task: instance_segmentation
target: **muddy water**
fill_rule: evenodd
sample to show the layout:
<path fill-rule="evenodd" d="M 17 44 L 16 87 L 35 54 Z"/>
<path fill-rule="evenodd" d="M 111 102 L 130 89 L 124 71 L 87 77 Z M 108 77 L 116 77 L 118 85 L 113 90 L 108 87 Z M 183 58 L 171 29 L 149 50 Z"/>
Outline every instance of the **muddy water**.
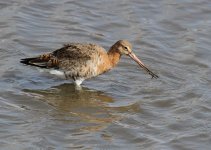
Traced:
<path fill-rule="evenodd" d="M 44 149 L 158 149 L 167 150 L 176 149 L 180 150 L 199 149 L 208 150 L 211 146 L 211 66 L 210 58 L 211 54 L 211 46 L 210 42 L 211 36 L 211 0 L 185 1 L 174 1 L 168 0 L 158 1 L 152 0 L 144 1 L 140 0 L 104 1 L 80 1 L 62 0 L 58 1 L 44 0 L 8 0 L 0 2 L 0 147 L 5 150 Z M 20 64 L 19 59 L 29 57 L 61 47 L 63 43 L 74 42 L 87 42 L 98 43 L 107 49 L 119 39 L 128 39 L 134 46 L 134 52 L 153 70 L 159 74 L 160 78 L 155 80 L 140 70 L 136 64 L 128 58 L 123 57 L 117 68 L 105 74 L 93 79 L 85 81 L 81 90 L 76 89 L 71 81 L 65 81 L 34 68 Z"/>

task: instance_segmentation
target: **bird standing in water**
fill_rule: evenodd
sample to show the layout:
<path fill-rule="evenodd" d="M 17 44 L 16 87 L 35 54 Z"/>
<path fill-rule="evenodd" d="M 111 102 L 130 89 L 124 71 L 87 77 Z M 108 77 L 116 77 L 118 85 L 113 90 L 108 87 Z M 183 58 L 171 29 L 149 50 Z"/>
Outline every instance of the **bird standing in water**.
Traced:
<path fill-rule="evenodd" d="M 75 84 L 80 86 L 80 84 L 85 80 L 97 76 L 106 72 L 116 66 L 120 59 L 122 55 L 126 55 L 133 59 L 134 61 L 138 63 L 140 67 L 141 67 L 153 77 L 151 78 L 158 78 L 158 76 L 147 68 L 142 61 L 138 59 L 138 58 L 132 51 L 132 45 L 126 40 L 119 40 L 110 48 L 108 52 L 100 46 L 95 44 L 79 43 L 72 43 L 64 45 L 63 47 L 54 51 L 50 53 L 43 54 L 37 57 L 21 59 L 21 63 L 42 68 L 51 69 L 50 73 L 58 75 L 63 76 L 67 79 L 73 79 Z"/>

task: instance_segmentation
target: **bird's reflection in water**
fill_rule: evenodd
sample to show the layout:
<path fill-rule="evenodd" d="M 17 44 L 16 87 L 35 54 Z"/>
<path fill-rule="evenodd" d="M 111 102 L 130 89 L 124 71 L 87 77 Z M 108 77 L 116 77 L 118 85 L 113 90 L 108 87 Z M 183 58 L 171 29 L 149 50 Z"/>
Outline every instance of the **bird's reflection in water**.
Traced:
<path fill-rule="evenodd" d="M 48 89 L 42 90 L 33 90 L 25 89 L 24 92 L 37 97 L 41 100 L 50 105 L 54 108 L 53 114 L 51 114 L 51 116 L 53 115 L 54 119 L 59 120 L 57 119 L 62 120 L 66 122 L 69 121 L 73 121 L 71 120 L 67 120 L 67 118 L 72 118 L 73 120 L 77 120 L 83 124 L 87 124 L 80 128 L 80 130 L 82 130 L 97 131 L 107 126 L 111 123 L 115 121 L 119 120 L 123 117 L 120 115 L 118 115 L 118 111 L 115 110 L 115 108 L 109 107 L 109 103 L 111 103 L 114 101 L 112 97 L 108 96 L 104 93 L 99 91 L 93 90 L 88 89 L 83 87 L 79 90 L 72 84 L 60 84 L 62 85 L 55 86 Z"/>

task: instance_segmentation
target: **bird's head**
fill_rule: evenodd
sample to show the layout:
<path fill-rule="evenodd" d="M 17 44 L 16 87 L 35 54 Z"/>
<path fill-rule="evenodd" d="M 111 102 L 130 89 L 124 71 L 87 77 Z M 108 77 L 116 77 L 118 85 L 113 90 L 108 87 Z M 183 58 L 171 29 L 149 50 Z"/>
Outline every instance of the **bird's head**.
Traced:
<path fill-rule="evenodd" d="M 126 40 L 120 40 L 115 43 L 116 47 L 116 48 L 121 55 L 127 55 L 132 52 L 132 44 Z"/>
<path fill-rule="evenodd" d="M 141 67 L 153 77 L 151 78 L 158 78 L 158 75 L 157 75 L 148 69 L 144 63 L 133 53 L 132 48 L 132 44 L 126 40 L 121 40 L 117 41 L 113 46 L 114 46 L 114 50 L 115 49 L 122 55 L 126 55 L 133 59 L 136 63 L 138 63 L 140 67 Z"/>

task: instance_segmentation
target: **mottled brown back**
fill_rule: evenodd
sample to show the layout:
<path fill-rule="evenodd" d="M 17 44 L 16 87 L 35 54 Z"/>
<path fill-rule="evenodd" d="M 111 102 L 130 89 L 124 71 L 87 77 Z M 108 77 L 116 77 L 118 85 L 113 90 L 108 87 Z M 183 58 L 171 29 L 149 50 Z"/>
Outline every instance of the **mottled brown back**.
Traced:
<path fill-rule="evenodd" d="M 61 48 L 56 50 L 51 53 L 44 54 L 34 58 L 26 58 L 21 60 L 21 63 L 28 64 L 26 65 L 31 65 L 43 68 L 56 68 L 61 70 L 64 71 L 67 78 L 89 78 L 97 75 L 102 73 L 98 71 L 97 67 L 101 65 L 105 62 L 101 61 L 105 58 L 107 59 L 107 53 L 103 48 L 99 46 L 94 44 L 78 43 L 71 43 L 65 45 Z"/>

